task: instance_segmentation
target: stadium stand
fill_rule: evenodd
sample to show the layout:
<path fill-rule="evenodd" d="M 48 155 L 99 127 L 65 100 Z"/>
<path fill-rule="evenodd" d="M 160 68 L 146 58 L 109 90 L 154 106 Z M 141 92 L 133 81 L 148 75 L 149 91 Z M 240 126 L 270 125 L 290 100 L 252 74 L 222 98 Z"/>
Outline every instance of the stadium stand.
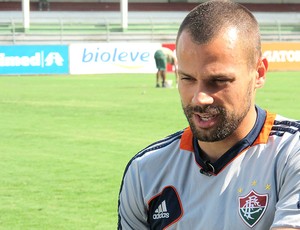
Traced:
<path fill-rule="evenodd" d="M 71 0 L 58 1 L 56 0 L 47 0 L 51 11 L 120 11 L 120 5 L 119 0 L 114 2 L 97 1 Z M 272 0 L 267 3 L 263 3 L 269 1 L 257 0 L 249 0 L 247 1 L 238 1 L 240 2 L 252 11 L 271 12 L 300 12 L 300 4 L 299 0 L 278 0 L 276 1 Z M 175 2 L 153 2 L 149 1 L 145 2 L 130 2 L 129 0 L 128 7 L 129 11 L 189 11 L 202 1 L 196 1 L 199 3 Z M 3 1 L 0 1 L 0 11 L 17 11 L 22 10 L 21 0 L 17 1 L 12 1 L 7 0 Z M 33 12 L 39 10 L 39 3 L 44 0 L 30 0 L 30 7 Z"/>
<path fill-rule="evenodd" d="M 39 1 L 30 1 L 31 15 L 31 26 L 29 31 L 24 32 L 22 28 L 22 19 L 21 2 L 10 1 L 0 2 L 0 42 L 3 44 L 66 44 L 80 42 L 146 42 L 174 42 L 179 25 L 186 13 L 199 3 L 129 3 L 128 27 L 125 31 L 121 27 L 120 4 L 112 2 L 73 2 L 69 1 L 59 2 L 49 1 L 49 6 L 41 11 L 39 5 Z M 300 41 L 300 4 L 284 3 L 286 4 L 266 4 L 242 3 L 256 14 L 261 27 L 262 39 L 266 41 Z"/>

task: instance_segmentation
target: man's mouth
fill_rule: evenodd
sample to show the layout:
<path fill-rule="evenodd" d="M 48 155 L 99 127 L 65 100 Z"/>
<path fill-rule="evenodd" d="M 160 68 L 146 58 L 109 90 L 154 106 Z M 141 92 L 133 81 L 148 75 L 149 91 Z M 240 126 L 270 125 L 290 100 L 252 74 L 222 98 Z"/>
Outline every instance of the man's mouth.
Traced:
<path fill-rule="evenodd" d="M 218 119 L 216 118 L 218 117 L 217 114 L 210 114 L 204 113 L 206 114 L 198 113 L 194 113 L 194 116 L 195 124 L 197 127 L 205 129 L 213 127 L 217 122 Z"/>
<path fill-rule="evenodd" d="M 200 117 L 200 119 L 204 121 L 208 121 L 216 117 L 216 115 L 204 114 L 195 114 Z"/>

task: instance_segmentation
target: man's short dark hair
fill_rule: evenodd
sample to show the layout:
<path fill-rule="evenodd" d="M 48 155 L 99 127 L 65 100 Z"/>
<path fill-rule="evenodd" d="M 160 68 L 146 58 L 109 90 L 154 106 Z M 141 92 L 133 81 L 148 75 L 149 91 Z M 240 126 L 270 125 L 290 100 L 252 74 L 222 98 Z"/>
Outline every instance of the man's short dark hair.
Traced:
<path fill-rule="evenodd" d="M 213 0 L 201 4 L 194 8 L 184 19 L 178 31 L 176 45 L 180 36 L 183 31 L 187 31 L 191 36 L 192 40 L 196 43 L 200 44 L 204 44 L 209 42 L 227 28 L 234 27 L 237 29 L 239 38 L 245 48 L 245 50 L 250 60 L 251 64 L 256 64 L 257 58 L 261 56 L 261 43 L 258 23 L 253 14 L 246 8 L 240 4 L 225 0 Z"/>

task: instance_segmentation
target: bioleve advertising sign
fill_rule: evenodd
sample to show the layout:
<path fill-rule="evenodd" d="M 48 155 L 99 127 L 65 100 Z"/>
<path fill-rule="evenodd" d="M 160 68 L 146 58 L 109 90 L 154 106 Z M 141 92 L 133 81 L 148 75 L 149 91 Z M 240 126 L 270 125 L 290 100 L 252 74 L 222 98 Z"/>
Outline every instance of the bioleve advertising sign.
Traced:
<path fill-rule="evenodd" d="M 0 46 L 0 74 L 65 74 L 69 74 L 69 63 L 68 46 L 46 45 L 15 45 L 13 46 Z"/>
<path fill-rule="evenodd" d="M 87 74 L 110 73 L 155 73 L 156 71 L 154 56 L 155 51 L 161 47 L 161 44 L 157 43 L 92 43 L 88 44 L 71 44 L 69 48 L 70 50 L 70 74 Z"/>

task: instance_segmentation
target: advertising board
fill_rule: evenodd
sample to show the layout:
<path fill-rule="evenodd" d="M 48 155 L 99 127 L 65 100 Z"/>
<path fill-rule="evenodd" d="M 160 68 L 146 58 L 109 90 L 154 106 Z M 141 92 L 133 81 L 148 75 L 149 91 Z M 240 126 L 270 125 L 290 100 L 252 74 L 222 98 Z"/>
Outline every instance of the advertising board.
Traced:
<path fill-rule="evenodd" d="M 300 43 L 298 42 L 264 42 L 262 45 L 263 56 L 267 58 L 269 63 L 269 66 L 268 70 L 271 71 L 299 71 L 300 69 Z"/>
<path fill-rule="evenodd" d="M 0 46 L 0 74 L 16 74 L 20 75 L 25 74 L 69 74 L 69 65 L 68 46 L 46 45 L 14 45 L 12 46 Z"/>
<path fill-rule="evenodd" d="M 262 50 L 263 56 L 267 58 L 269 63 L 268 70 L 269 71 L 299 71 L 300 69 L 300 43 L 298 42 L 263 42 L 262 45 Z M 175 44 L 163 44 L 162 46 L 169 48 L 175 52 Z M 173 71 L 172 66 L 168 64 L 168 71 Z"/>
<path fill-rule="evenodd" d="M 154 56 L 156 50 L 161 47 L 161 43 L 89 43 L 85 44 L 71 44 L 69 48 L 70 52 L 70 74 L 90 74 L 113 73 L 155 73 L 156 71 Z"/>

